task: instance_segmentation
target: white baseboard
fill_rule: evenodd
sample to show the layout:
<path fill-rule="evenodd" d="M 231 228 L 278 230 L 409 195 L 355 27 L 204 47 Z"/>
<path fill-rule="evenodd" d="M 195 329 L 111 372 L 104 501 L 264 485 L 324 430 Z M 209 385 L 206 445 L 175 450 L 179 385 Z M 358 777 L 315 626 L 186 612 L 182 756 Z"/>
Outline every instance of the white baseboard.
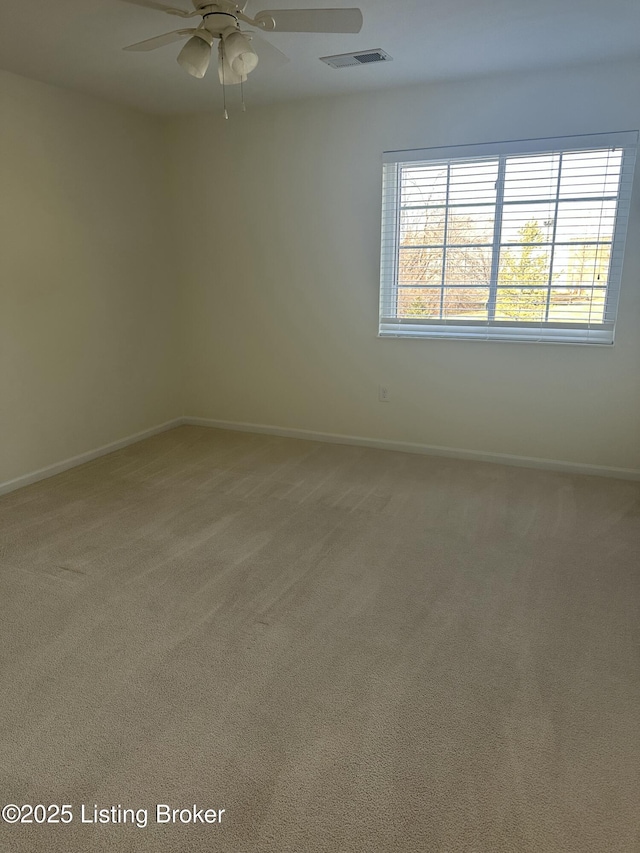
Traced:
<path fill-rule="evenodd" d="M 188 425 L 272 435 L 323 442 L 369 447 L 378 449 L 444 457 L 555 471 L 565 473 L 608 477 L 631 480 L 640 480 L 640 470 L 602 466 L 490 452 L 477 451 L 363 437 L 339 435 L 299 429 L 284 428 L 270 425 L 240 423 L 192 417 L 184 417 L 182 423 Z"/>
<path fill-rule="evenodd" d="M 576 474 L 610 477 L 629 480 L 640 480 L 640 470 L 601 466 L 503 454 L 362 437 L 341 435 L 267 425 L 233 422 L 192 417 L 181 417 L 124 438 L 98 448 L 0 484 L 0 496 L 63 472 L 158 434 L 183 425 L 188 425 L 260 434 L 267 434 L 312 441 L 368 447 L 385 450 L 462 459 Z"/>
<path fill-rule="evenodd" d="M 20 488 L 48 478 L 98 458 L 155 435 L 185 424 L 185 418 L 179 418 L 127 437 L 79 455 L 0 484 L 0 495 L 6 494 Z"/>

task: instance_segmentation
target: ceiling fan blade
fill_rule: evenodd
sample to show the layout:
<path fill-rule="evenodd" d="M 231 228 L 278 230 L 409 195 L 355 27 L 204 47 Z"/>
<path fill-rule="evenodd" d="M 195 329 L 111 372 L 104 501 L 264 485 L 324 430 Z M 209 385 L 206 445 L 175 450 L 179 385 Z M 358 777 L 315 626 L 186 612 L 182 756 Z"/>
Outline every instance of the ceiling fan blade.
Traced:
<path fill-rule="evenodd" d="M 290 62 L 289 58 L 270 42 L 266 39 L 252 31 L 250 37 L 253 42 L 260 61 L 261 68 L 270 69 L 275 69 L 284 65 Z"/>
<path fill-rule="evenodd" d="M 261 12 L 255 16 L 256 22 L 266 31 L 293 32 L 344 33 L 359 33 L 363 24 L 363 18 L 361 10 L 357 8 L 348 9 L 312 9 L 268 10 Z"/>
<path fill-rule="evenodd" d="M 191 28 L 174 31 L 125 47 L 124 50 L 129 51 L 149 51 L 181 40 L 188 36 L 197 32 L 196 28 Z"/>
<path fill-rule="evenodd" d="M 130 4 L 165 12 L 184 17 L 188 17 L 193 16 L 194 12 L 165 5 L 154 0 L 121 0 L 121 2 L 126 2 Z"/>

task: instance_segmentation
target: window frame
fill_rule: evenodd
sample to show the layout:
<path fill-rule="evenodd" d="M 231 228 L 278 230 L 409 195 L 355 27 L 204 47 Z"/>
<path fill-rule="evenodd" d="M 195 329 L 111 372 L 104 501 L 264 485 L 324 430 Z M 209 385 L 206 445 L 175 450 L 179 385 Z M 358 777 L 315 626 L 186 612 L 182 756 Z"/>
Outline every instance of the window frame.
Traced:
<path fill-rule="evenodd" d="M 379 337 L 448 338 L 473 340 L 542 342 L 547 343 L 613 345 L 614 339 L 638 137 L 638 131 L 623 131 L 610 133 L 428 148 L 385 152 L 383 156 L 383 194 L 381 244 Z M 560 155 L 571 152 L 622 148 L 620 179 L 616 196 L 615 216 L 605 295 L 605 315 L 602 323 L 571 323 L 565 322 L 502 320 L 492 319 L 489 307 L 487 319 L 474 320 L 403 318 L 386 316 L 384 308 L 391 302 L 397 303 L 399 276 L 402 168 L 414 165 L 430 165 L 488 160 L 498 161 L 493 239 L 491 243 L 491 279 L 489 283 L 489 301 L 494 300 L 498 290 L 498 272 L 500 257 L 506 162 L 508 157 L 541 154 Z M 549 244 L 552 254 L 561 242 L 555 240 L 559 194 L 559 183 L 553 237 Z M 443 208 L 449 213 L 448 198 Z"/>

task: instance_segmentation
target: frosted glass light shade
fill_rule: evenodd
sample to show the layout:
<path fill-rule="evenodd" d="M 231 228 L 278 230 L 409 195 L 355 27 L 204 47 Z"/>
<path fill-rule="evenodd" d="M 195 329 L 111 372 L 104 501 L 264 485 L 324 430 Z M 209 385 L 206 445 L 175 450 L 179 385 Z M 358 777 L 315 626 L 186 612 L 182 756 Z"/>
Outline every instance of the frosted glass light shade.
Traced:
<path fill-rule="evenodd" d="M 210 63 L 212 50 L 211 44 L 201 36 L 197 35 L 188 40 L 182 49 L 177 59 L 178 63 L 192 76 L 201 79 L 205 76 Z"/>
<path fill-rule="evenodd" d="M 225 51 L 222 39 L 219 44 L 218 54 L 219 54 L 218 66 L 219 78 L 221 84 L 226 85 L 234 85 L 246 82 L 248 76 L 238 74 L 232 69 L 225 54 Z"/>
<path fill-rule="evenodd" d="M 258 57 L 248 39 L 240 32 L 235 31 L 224 37 L 224 52 L 227 63 L 235 74 L 240 77 L 245 76 L 255 69 L 258 63 Z"/>

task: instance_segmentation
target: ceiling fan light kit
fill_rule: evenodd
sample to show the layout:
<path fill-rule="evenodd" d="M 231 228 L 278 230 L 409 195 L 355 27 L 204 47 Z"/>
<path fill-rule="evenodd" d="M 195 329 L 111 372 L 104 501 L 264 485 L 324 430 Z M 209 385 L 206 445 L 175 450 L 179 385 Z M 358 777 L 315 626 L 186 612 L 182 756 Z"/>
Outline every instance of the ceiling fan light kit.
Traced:
<path fill-rule="evenodd" d="M 233 0 L 219 0 L 215 3 L 192 0 L 194 11 L 176 8 L 151 0 L 122 0 L 128 3 L 160 11 L 183 18 L 202 17 L 199 27 L 178 30 L 128 46 L 125 50 L 146 51 L 189 37 L 177 58 L 179 65 L 192 76 L 200 80 L 205 76 L 210 65 L 214 40 L 219 39 L 218 63 L 219 79 L 225 89 L 226 85 L 243 84 L 258 64 L 258 54 L 251 44 L 251 36 L 240 30 L 240 21 L 264 32 L 317 33 L 359 33 L 363 23 L 362 13 L 358 8 L 340 9 L 306 9 L 266 10 L 258 13 L 252 18 L 244 13 L 249 2 L 238 3 Z M 263 39 L 259 41 L 273 55 L 286 62 L 286 57 Z M 224 115 L 228 117 L 225 97 Z"/>

